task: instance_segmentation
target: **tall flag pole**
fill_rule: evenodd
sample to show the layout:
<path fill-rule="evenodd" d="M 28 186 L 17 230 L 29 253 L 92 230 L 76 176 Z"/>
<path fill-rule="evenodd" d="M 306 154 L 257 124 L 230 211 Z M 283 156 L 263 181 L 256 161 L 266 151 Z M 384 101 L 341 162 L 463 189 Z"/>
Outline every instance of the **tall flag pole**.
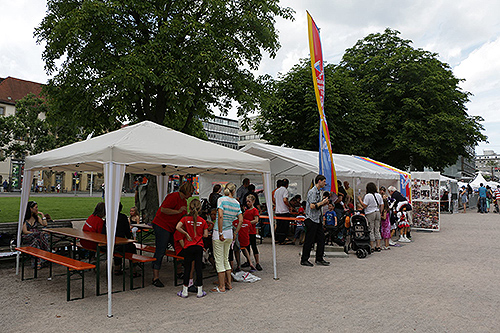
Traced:
<path fill-rule="evenodd" d="M 325 190 L 338 194 L 337 182 L 337 178 L 335 170 L 329 132 L 324 110 L 325 83 L 322 52 L 319 29 L 309 13 L 307 11 L 308 25 L 308 31 L 311 63 L 313 80 L 318 108 L 320 117 L 319 142 L 319 172 L 327 178 L 327 184 Z"/>

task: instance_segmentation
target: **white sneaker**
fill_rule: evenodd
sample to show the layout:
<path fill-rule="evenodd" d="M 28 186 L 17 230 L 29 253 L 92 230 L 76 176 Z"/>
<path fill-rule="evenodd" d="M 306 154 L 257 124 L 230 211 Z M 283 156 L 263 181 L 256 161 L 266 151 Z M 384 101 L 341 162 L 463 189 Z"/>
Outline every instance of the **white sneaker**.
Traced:
<path fill-rule="evenodd" d="M 390 246 L 394 246 L 397 244 L 393 242 L 395 241 L 392 241 L 392 239 L 389 239 L 389 244 Z"/>
<path fill-rule="evenodd" d="M 405 240 L 403 236 L 400 236 L 399 240 L 398 238 L 398 242 L 405 242 Z"/>
<path fill-rule="evenodd" d="M 409 243 L 410 242 L 409 239 L 408 239 L 404 236 L 400 237 L 403 239 L 401 240 L 400 241 L 400 242 Z"/>
<path fill-rule="evenodd" d="M 406 241 L 407 242 L 411 242 L 410 238 L 409 240 L 405 235 L 404 237 Z"/>

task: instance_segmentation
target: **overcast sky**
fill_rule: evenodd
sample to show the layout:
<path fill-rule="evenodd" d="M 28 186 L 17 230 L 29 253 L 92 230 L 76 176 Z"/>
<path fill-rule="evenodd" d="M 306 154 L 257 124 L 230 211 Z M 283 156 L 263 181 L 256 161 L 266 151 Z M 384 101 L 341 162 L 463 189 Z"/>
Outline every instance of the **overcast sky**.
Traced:
<path fill-rule="evenodd" d="M 309 57 L 307 34 L 306 9 L 310 12 L 321 31 L 321 35 L 324 58 L 328 63 L 339 63 L 344 51 L 369 34 L 383 31 L 387 27 L 400 31 L 403 38 L 412 40 L 414 47 L 438 53 L 440 60 L 449 64 L 457 77 L 466 80 L 461 84 L 463 89 L 472 93 L 471 102 L 467 105 L 469 114 L 482 116 L 489 144 L 481 143 L 475 152 L 482 154 L 483 149 L 492 149 L 500 154 L 500 117 L 497 109 L 500 105 L 500 21 L 497 16 L 500 11 L 500 1 L 443 0 L 282 0 L 281 5 L 295 9 L 295 18 L 293 22 L 279 19 L 277 23 L 282 47 L 275 59 L 265 58 L 257 74 L 267 73 L 274 76 L 279 72 L 285 73 L 302 58 Z M 3 14 L 0 23 L 0 77 L 10 76 L 42 83 L 47 81 L 41 56 L 43 45 L 36 45 L 32 30 L 41 22 L 46 10 L 46 0 L 0 0 L 0 10 Z"/>

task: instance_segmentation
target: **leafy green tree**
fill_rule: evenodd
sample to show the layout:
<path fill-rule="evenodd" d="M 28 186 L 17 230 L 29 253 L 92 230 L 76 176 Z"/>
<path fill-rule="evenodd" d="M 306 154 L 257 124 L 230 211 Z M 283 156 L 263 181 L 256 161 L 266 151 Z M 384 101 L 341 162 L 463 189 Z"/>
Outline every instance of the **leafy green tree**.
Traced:
<path fill-rule="evenodd" d="M 240 115 L 254 109 L 258 102 L 259 85 L 250 70 L 258 68 L 264 52 L 274 56 L 279 47 L 278 36 L 274 26 L 276 16 L 291 20 L 293 11 L 279 6 L 279 0 L 226 1 L 217 0 L 49 0 L 47 14 L 35 32 L 38 42 L 46 44 L 43 54 L 47 73 L 56 75 L 48 82 L 46 93 L 55 107 L 48 119 L 60 123 L 68 119 L 87 132 L 101 132 L 116 128 L 125 120 L 134 121 L 150 120 L 187 133 L 202 135 L 200 120 L 212 116 L 215 108 L 227 113 L 233 101 L 238 102 Z"/>
<path fill-rule="evenodd" d="M 484 129 L 480 122 L 484 119 L 474 116 L 469 116 L 465 105 L 469 100 L 470 93 L 464 91 L 458 86 L 462 80 L 455 77 L 449 65 L 440 61 L 437 54 L 411 47 L 411 41 L 400 38 L 398 31 L 387 29 L 382 33 L 372 34 L 357 42 L 355 46 L 347 50 L 340 64 L 357 85 L 361 93 L 358 97 L 366 104 L 372 104 L 375 118 L 372 126 L 377 130 L 369 137 L 370 147 L 364 154 L 401 168 L 409 167 L 420 170 L 428 166 L 440 171 L 448 165 L 455 163 L 459 156 L 472 157 L 467 147 L 474 146 L 487 138 L 480 131 Z"/>
<path fill-rule="evenodd" d="M 311 150 L 318 150 L 319 142 L 319 115 L 312 81 L 310 59 L 302 59 L 299 64 L 295 65 L 287 74 L 280 74 L 276 80 L 269 77 L 263 77 L 265 89 L 263 91 L 261 111 L 255 126 L 256 131 L 272 144 L 280 145 L 285 144 L 290 147 Z M 369 137 L 372 131 L 368 115 L 372 112 L 356 98 L 358 91 L 351 78 L 345 74 L 344 70 L 338 66 L 329 64 L 324 67 L 326 81 L 325 106 L 325 113 L 329 128 L 333 152 L 341 153 L 363 152 L 364 139 Z"/>
<path fill-rule="evenodd" d="M 45 115 L 48 111 L 48 107 L 44 100 L 32 94 L 29 94 L 22 99 L 16 102 L 16 114 L 5 117 L 0 117 L 0 161 L 10 156 L 14 158 L 22 159 L 29 154 L 35 154 L 55 148 L 57 143 L 56 136 L 52 133 L 50 125 L 45 119 Z"/>
<path fill-rule="evenodd" d="M 387 29 L 383 34 L 372 34 L 357 42 L 355 46 L 347 50 L 339 66 L 325 65 L 325 111 L 334 152 L 368 156 L 403 169 L 411 168 L 421 170 L 425 167 L 441 170 L 448 165 L 455 163 L 459 156 L 471 157 L 469 148 L 486 139 L 482 132 L 481 117 L 469 116 L 465 105 L 469 100 L 470 93 L 462 91 L 459 86 L 460 80 L 454 76 L 449 66 L 437 59 L 437 54 L 413 48 L 410 41 L 401 39 L 397 31 Z M 274 144 L 306 149 L 318 149 L 319 116 L 316 104 L 309 61 L 304 60 L 285 74 L 275 79 L 265 78 L 266 88 L 263 92 L 261 116 L 255 128 L 265 139 Z"/>

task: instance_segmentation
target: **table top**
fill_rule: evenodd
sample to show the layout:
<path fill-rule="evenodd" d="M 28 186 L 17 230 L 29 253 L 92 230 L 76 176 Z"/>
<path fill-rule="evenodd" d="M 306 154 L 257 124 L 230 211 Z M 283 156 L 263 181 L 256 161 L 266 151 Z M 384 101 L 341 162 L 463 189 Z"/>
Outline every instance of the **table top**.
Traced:
<path fill-rule="evenodd" d="M 153 226 L 152 225 L 144 224 L 133 224 L 129 225 L 132 227 L 136 227 L 142 229 L 153 229 Z"/>
<path fill-rule="evenodd" d="M 107 238 L 105 234 L 102 234 L 93 232 L 89 232 L 73 228 L 45 228 L 44 231 L 49 233 L 76 238 L 89 241 L 100 244 L 107 244 Z M 115 237 L 115 245 L 119 245 L 129 243 L 133 243 L 134 241 L 133 239 L 129 239 L 120 237 Z"/>
<path fill-rule="evenodd" d="M 274 219 L 277 220 L 297 221 L 303 221 L 306 219 L 303 217 L 286 217 L 274 216 Z M 268 219 L 269 219 L 269 216 L 265 215 L 259 215 L 259 218 Z"/>

